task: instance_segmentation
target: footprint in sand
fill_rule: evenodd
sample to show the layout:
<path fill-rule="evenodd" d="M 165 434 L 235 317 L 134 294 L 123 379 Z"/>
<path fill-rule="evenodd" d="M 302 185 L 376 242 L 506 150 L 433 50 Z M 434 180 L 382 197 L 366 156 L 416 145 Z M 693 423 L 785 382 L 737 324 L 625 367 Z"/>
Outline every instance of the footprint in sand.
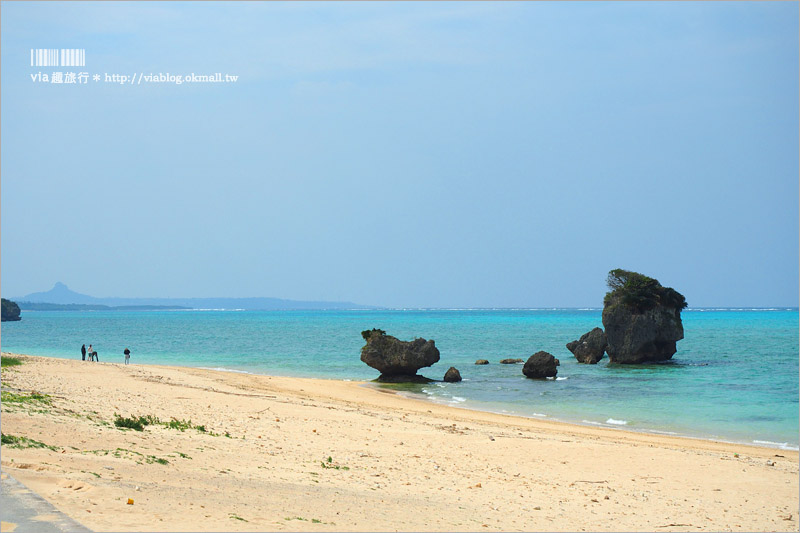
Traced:
<path fill-rule="evenodd" d="M 10 463 L 3 466 L 8 466 L 19 469 L 26 470 L 32 469 L 39 472 L 51 469 L 47 466 L 27 463 Z"/>
<path fill-rule="evenodd" d="M 59 487 L 73 490 L 79 492 L 85 492 L 90 490 L 94 487 L 84 482 L 65 479 L 61 479 L 57 483 Z"/>

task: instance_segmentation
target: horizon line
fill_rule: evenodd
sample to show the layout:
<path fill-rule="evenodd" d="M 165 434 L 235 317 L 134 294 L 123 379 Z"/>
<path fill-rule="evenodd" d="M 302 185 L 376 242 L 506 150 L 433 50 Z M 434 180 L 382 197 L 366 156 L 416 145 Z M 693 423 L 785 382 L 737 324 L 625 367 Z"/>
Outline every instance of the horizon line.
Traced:
<path fill-rule="evenodd" d="M 353 311 L 429 311 L 497 311 L 529 310 L 533 311 L 566 310 L 588 311 L 603 310 L 604 306 L 472 306 L 468 307 L 460 306 L 399 306 L 357 305 L 352 307 L 336 308 L 328 308 L 324 307 L 300 309 L 285 308 L 268 309 L 218 308 L 211 309 L 176 306 L 181 308 L 171 310 L 182 311 L 205 311 L 209 310 L 232 311 L 271 311 L 294 310 L 299 311 L 322 310 Z M 725 310 L 738 311 L 761 310 L 800 310 L 800 306 L 783 305 L 758 306 L 754 305 L 703 305 L 699 306 L 689 306 L 682 311 L 709 310 Z M 130 307 L 129 305 L 117 305 L 43 302 L 35 302 L 19 299 L 8 299 L 17 303 L 30 304 L 43 304 L 63 306 L 103 306 L 111 308 Z M 176 299 L 233 299 L 268 298 L 300 302 L 327 302 L 323 300 L 293 300 L 269 297 L 189 297 Z M 146 296 L 126 299 L 148 299 Z M 329 301 L 333 303 L 354 303 L 352 302 Z M 113 297 L 122 299 L 125 297 Z"/>

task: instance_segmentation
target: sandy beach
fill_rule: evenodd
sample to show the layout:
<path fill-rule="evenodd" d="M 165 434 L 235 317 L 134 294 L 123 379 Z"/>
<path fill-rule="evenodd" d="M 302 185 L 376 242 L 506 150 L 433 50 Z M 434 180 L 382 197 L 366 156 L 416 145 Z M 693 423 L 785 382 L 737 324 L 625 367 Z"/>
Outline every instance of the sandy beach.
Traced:
<path fill-rule="evenodd" d="M 100 531 L 752 531 L 798 531 L 798 452 L 581 426 L 459 409 L 406 398 L 362 383 L 262 376 L 189 368 L 131 365 L 15 355 L 25 363 L 2 370 L 2 469 L 87 527 Z M 151 418 L 143 431 L 115 427 L 115 415 Z M 31 439 L 8 444 L 9 436 Z M 33 392 L 48 396 L 38 401 L 30 396 Z"/>

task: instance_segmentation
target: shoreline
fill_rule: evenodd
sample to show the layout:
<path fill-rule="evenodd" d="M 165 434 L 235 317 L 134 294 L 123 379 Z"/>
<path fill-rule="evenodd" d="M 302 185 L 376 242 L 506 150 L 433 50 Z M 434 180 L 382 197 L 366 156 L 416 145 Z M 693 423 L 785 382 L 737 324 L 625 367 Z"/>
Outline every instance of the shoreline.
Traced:
<path fill-rule="evenodd" d="M 461 408 L 408 397 L 367 382 L 269 376 L 174 366 L 101 363 L 3 353 L 24 359 L 24 365 L 3 368 L 3 390 L 25 395 L 33 391 L 49 395 L 51 405 L 3 403 L 3 433 L 42 442 L 51 448 L 2 448 L 2 468 L 69 515 L 93 529 L 113 531 L 348 530 L 463 531 L 480 530 L 686 530 L 798 531 L 798 452 L 775 448 L 576 424 Z M 114 415 L 155 417 L 162 421 L 139 432 L 115 428 Z M 191 422 L 183 430 L 167 427 L 169 421 Z M 176 516 L 181 509 L 195 513 Z"/>
<path fill-rule="evenodd" d="M 425 397 L 418 398 L 414 393 L 402 391 L 395 391 L 397 395 L 412 400 L 417 400 L 444 407 L 478 413 L 486 413 L 514 418 L 546 422 L 568 426 L 584 427 L 629 433 L 633 435 L 650 435 L 658 437 L 684 439 L 695 441 L 716 443 L 734 446 L 744 446 L 790 452 L 800 452 L 800 447 L 787 446 L 790 443 L 780 443 L 768 441 L 759 441 L 755 439 L 751 442 L 719 439 L 705 436 L 696 436 L 674 432 L 649 429 L 636 429 L 620 425 L 588 421 L 580 422 L 560 419 L 546 414 L 538 416 L 528 416 L 520 414 L 503 412 L 453 405 Z M 300 379 L 320 379 L 325 380 L 329 378 L 296 378 Z M 369 382 L 363 382 L 367 386 L 374 386 Z M 224 372 L 228 370 L 218 370 Z"/>
<path fill-rule="evenodd" d="M 790 446 L 788 442 L 784 443 L 753 438 L 750 441 L 720 438 L 704 435 L 698 435 L 669 431 L 643 428 L 639 429 L 630 427 L 586 420 L 582 421 L 561 419 L 548 414 L 536 416 L 482 409 L 473 406 L 464 407 L 441 401 L 434 398 L 408 391 L 391 391 L 401 397 L 414 401 L 420 401 L 434 405 L 473 412 L 494 414 L 501 416 L 562 424 L 569 426 L 585 427 L 657 436 L 672 437 L 693 440 L 713 442 L 735 446 L 745 446 L 790 452 L 800 452 L 800 446 Z M 211 367 L 188 365 L 169 364 L 135 363 L 138 367 L 146 367 L 184 369 L 195 369 L 234 374 L 303 380 L 319 380 L 325 382 L 355 383 L 379 390 L 382 384 L 371 380 L 358 380 L 329 377 L 313 377 L 278 374 L 271 374 L 221 367 Z M 34 357 L 81 361 L 66 357 L 2 352 L 11 356 Z M 108 360 L 103 363 L 118 364 Z M 386 387 L 385 391 L 390 391 L 392 387 Z"/>
<path fill-rule="evenodd" d="M 101 361 L 122 361 L 123 341 L 136 349 L 131 361 L 138 363 L 214 368 L 295 377 L 372 380 L 378 373 L 357 360 L 362 344 L 356 332 L 370 322 L 393 324 L 401 338 L 424 334 L 441 341 L 442 362 L 419 373 L 438 380 L 449 365 L 461 369 L 464 383 L 403 388 L 440 403 L 499 413 L 608 427 L 609 420 L 628 430 L 788 449 L 799 449 L 797 409 L 797 354 L 790 349 L 796 344 L 797 312 L 733 312 L 695 313 L 686 323 L 688 337 L 672 360 L 664 364 L 622 369 L 605 358 L 596 365 L 580 365 L 564 348 L 563 342 L 598 324 L 584 312 L 544 310 L 540 312 L 389 312 L 373 319 L 368 315 L 316 311 L 303 317 L 257 312 L 235 319 L 222 313 L 197 313 L 191 320 L 164 312 L 158 320 L 139 313 L 88 321 L 81 313 L 47 313 L 4 328 L 7 351 L 74 359 L 78 342 L 73 336 L 79 331 L 98 346 Z M 517 366 L 472 366 L 477 358 L 527 357 L 536 345 L 562 358 L 557 383 L 524 380 Z M 747 345 L 752 356 L 740 357 L 726 352 L 728 345 Z M 153 319 L 159 324 L 157 340 L 146 333 Z M 224 326 L 225 343 L 207 332 Z M 481 335 L 473 339 L 468 332 L 477 324 Z M 511 328 L 509 336 L 500 325 Z M 760 374 L 769 366 L 775 371 Z"/>

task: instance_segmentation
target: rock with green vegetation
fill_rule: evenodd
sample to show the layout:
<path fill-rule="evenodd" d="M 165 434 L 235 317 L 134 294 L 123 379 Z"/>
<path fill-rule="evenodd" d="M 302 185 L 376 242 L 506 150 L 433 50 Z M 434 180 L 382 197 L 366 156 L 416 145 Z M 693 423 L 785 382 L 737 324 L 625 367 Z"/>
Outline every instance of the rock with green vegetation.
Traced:
<path fill-rule="evenodd" d="M 20 313 L 20 309 L 17 303 L 13 302 L 13 301 L 2 298 L 0 304 L 1 302 L 0 315 L 0 321 L 17 321 L 21 320 Z"/>
<path fill-rule="evenodd" d="M 361 361 L 381 372 L 380 381 L 395 382 L 413 382 L 427 379 L 417 375 L 417 371 L 421 368 L 430 366 L 439 361 L 440 355 L 434 341 L 418 338 L 411 341 L 401 341 L 394 337 L 386 334 L 382 329 L 364 330 L 361 335 L 366 340 L 366 344 L 361 351 Z"/>
<path fill-rule="evenodd" d="M 669 360 L 677 351 L 676 342 L 684 338 L 684 333 L 681 318 L 681 312 L 687 305 L 684 296 L 671 288 L 662 286 L 658 281 L 645 275 L 620 269 L 609 271 L 607 282 L 610 290 L 605 296 L 602 320 L 607 340 L 606 350 L 611 363 L 634 364 Z"/>
<path fill-rule="evenodd" d="M 579 363 L 590 364 L 596 364 L 599 360 L 603 358 L 607 343 L 607 339 L 605 334 L 601 328 L 595 328 L 578 339 L 566 344 L 567 349 L 575 356 Z"/>
<path fill-rule="evenodd" d="M 557 361 L 553 355 L 543 350 L 532 355 L 525 363 L 522 370 L 523 374 L 528 378 L 535 379 L 541 379 L 551 377 L 556 377 L 557 373 Z"/>

